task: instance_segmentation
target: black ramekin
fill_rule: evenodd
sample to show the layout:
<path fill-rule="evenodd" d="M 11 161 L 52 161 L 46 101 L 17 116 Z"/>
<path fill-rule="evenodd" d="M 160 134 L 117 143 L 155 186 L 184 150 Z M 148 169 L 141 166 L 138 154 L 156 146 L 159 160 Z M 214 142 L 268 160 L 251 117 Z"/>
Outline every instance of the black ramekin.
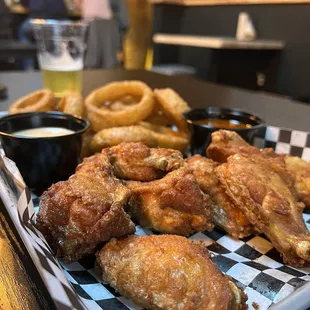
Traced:
<path fill-rule="evenodd" d="M 237 109 L 232 109 L 217 107 L 206 107 L 208 108 L 193 109 L 183 114 L 184 119 L 187 121 L 189 129 L 191 133 L 191 150 L 192 154 L 197 154 L 206 155 L 206 149 L 209 145 L 211 141 L 211 133 L 220 129 L 231 130 L 235 131 L 244 139 L 251 144 L 253 141 L 254 137 L 258 136 L 261 131 L 265 129 L 265 123 L 263 120 L 256 116 L 241 110 Z M 229 128 L 213 127 L 206 125 L 195 123 L 195 121 L 204 119 L 211 119 L 234 120 L 247 124 L 251 124 L 251 128 Z"/>
<path fill-rule="evenodd" d="M 6 156 L 15 162 L 21 173 L 27 186 L 32 190 L 36 192 L 41 192 L 46 189 L 53 183 L 66 179 L 73 174 L 78 163 L 82 144 L 82 136 L 89 127 L 89 122 L 71 115 L 58 112 L 34 112 L 32 113 L 26 113 L 9 115 L 0 119 L 0 140 Z M 17 131 L 39 127 L 59 127 L 72 130 L 74 133 L 68 135 L 53 137 L 29 137 L 15 136 L 13 133 Z"/>

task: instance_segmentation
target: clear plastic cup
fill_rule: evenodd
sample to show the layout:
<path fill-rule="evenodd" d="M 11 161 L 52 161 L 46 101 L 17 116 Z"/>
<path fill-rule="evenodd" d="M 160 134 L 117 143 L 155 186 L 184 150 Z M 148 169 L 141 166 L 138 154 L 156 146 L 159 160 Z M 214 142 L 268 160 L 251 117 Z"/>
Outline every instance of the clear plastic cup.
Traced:
<path fill-rule="evenodd" d="M 54 92 L 55 96 L 60 98 L 67 92 L 76 92 L 81 93 L 82 85 L 82 78 L 83 62 L 85 46 L 84 39 L 86 28 L 86 24 L 82 22 L 77 22 L 35 19 L 31 21 L 38 50 L 38 60 L 42 75 L 44 88 L 50 89 Z"/>

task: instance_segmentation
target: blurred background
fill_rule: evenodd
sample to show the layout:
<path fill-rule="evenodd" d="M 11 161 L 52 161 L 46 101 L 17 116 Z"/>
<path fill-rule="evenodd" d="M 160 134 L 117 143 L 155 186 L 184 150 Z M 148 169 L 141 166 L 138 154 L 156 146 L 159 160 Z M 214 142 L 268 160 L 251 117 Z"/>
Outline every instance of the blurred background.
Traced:
<path fill-rule="evenodd" d="M 310 77 L 309 65 L 310 39 L 305 30 L 310 25 L 309 15 L 310 7 L 307 1 L 255 0 L 83 0 L 0 0 L 0 70 L 37 70 L 36 49 L 29 22 L 30 18 L 45 18 L 77 20 L 82 19 L 88 23 L 88 28 L 86 42 L 88 46 L 85 57 L 85 68 L 96 69 L 102 68 L 121 67 L 128 69 L 144 69 L 171 75 L 193 76 L 200 79 L 247 89 L 283 95 L 306 103 L 310 102 L 310 92 L 308 84 Z M 244 11 L 249 19 L 245 24 L 241 24 L 240 15 Z M 242 37 L 236 37 L 238 26 Z"/>
<path fill-rule="evenodd" d="M 22 60 L 26 54 L 32 54 L 35 60 L 35 52 L 31 53 L 30 51 L 33 47 L 34 41 L 29 34 L 23 33 L 27 36 L 31 39 L 26 42 L 21 33 L 23 29 L 23 24 L 29 17 L 36 18 L 51 18 L 77 20 L 82 19 L 83 7 L 78 3 L 82 1 L 68 0 L 60 1 L 64 3 L 66 14 L 54 15 L 51 9 L 55 4 L 51 1 L 46 0 L 36 1 L 29 0 L 24 1 L 16 0 L 0 0 L 0 43 L 2 48 L 8 49 L 8 44 L 20 49 L 20 54 L 15 56 L 9 55 L 0 58 L 0 70 L 18 70 L 23 69 Z M 98 16 L 104 16 L 107 8 L 103 3 L 107 2 L 112 12 L 112 17 L 107 13 L 107 17 L 116 19 L 119 24 L 122 42 L 120 47 L 117 52 L 118 65 L 130 69 L 139 69 L 150 68 L 152 65 L 152 59 L 146 59 L 148 54 L 152 58 L 151 38 L 153 9 L 152 4 L 146 0 L 110 0 L 93 1 L 98 3 L 102 2 L 99 8 L 102 12 L 99 11 Z M 49 12 L 44 12 L 43 5 L 40 9 L 41 2 L 45 2 Z M 14 45 L 17 41 L 22 42 L 27 44 L 27 46 L 19 45 L 21 46 Z M 38 14 L 32 12 L 32 7 L 42 11 Z M 110 45 L 108 33 L 104 45 Z M 92 16 L 88 16 L 87 19 L 97 18 L 96 13 Z M 104 64 L 98 64 L 96 68 L 105 68 Z M 28 46 L 28 53 L 25 51 Z M 37 64 L 34 69 L 38 69 Z M 61 2 L 57 0 L 53 2 Z M 92 2 L 92 0 L 86 2 Z"/>

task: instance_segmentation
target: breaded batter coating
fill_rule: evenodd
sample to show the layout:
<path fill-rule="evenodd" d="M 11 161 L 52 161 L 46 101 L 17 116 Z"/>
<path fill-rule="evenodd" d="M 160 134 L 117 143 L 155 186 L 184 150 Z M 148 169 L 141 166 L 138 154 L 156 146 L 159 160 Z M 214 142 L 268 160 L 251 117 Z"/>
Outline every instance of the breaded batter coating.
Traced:
<path fill-rule="evenodd" d="M 231 198 L 227 195 L 218 178 L 215 170 L 218 164 L 211 160 L 199 155 L 196 155 L 186 160 L 189 166 L 192 170 L 202 191 L 210 196 L 213 202 L 211 215 L 213 224 L 223 229 L 235 238 L 242 238 L 251 234 L 254 232 L 254 228 L 246 218 L 241 210 L 236 206 Z"/>
<path fill-rule="evenodd" d="M 306 206 L 310 206 L 310 164 L 300 158 L 282 154 L 276 154 L 273 149 L 269 148 L 259 149 L 246 143 L 236 132 L 224 130 L 220 130 L 212 133 L 212 141 L 207 150 L 208 157 L 218 162 L 224 163 L 230 155 L 239 154 L 246 156 L 259 156 L 265 159 L 272 168 L 277 171 L 277 172 L 287 184 L 290 188 L 292 193 L 297 199 L 302 201 Z"/>
<path fill-rule="evenodd" d="M 59 182 L 53 185 L 41 196 L 40 207 L 37 217 L 37 227 L 45 236 L 57 256 L 68 262 L 74 261 L 79 259 L 85 255 L 94 252 L 96 246 L 112 237 L 121 237 L 135 232 L 135 227 L 130 218 L 125 212 L 123 208 L 128 202 L 130 195 L 130 191 L 115 178 L 112 173 L 113 170 L 108 158 L 105 154 L 97 154 L 84 160 L 82 164 L 78 166 L 75 174 L 66 181 Z"/>
<path fill-rule="evenodd" d="M 187 102 L 184 101 L 173 89 L 169 88 L 163 89 L 156 89 L 153 91 L 156 101 L 166 117 L 171 123 L 176 125 L 181 132 L 188 133 L 188 127 L 186 122 L 183 118 L 183 113 L 189 110 L 190 108 Z"/>
<path fill-rule="evenodd" d="M 294 181 L 295 189 L 297 192 L 299 199 L 304 202 L 306 206 L 310 207 L 310 163 L 298 157 L 292 156 L 286 156 L 285 159 L 286 167 L 287 169 L 291 174 Z"/>
<path fill-rule="evenodd" d="M 128 211 L 136 222 L 145 227 L 164 233 L 177 234 L 187 236 L 198 231 L 212 230 L 213 226 L 210 216 L 211 206 L 212 203 L 209 197 L 201 191 L 191 170 L 186 165 L 169 173 L 161 179 L 149 182 L 142 182 L 128 181 L 127 186 L 134 194 L 129 203 Z"/>
<path fill-rule="evenodd" d="M 288 186 L 275 170 L 270 167 L 260 156 L 256 157 L 254 156 L 248 157 L 238 154 L 229 157 L 227 163 L 220 165 L 216 170 L 220 180 L 225 188 L 227 193 L 234 201 L 237 206 L 243 211 L 247 218 L 257 229 L 265 234 L 283 257 L 284 263 L 294 266 L 310 266 L 310 234 L 306 226 L 302 217 L 301 211 L 304 207 L 303 203 L 296 201 Z"/>
<path fill-rule="evenodd" d="M 121 179 L 141 181 L 150 181 L 162 178 L 167 173 L 181 167 L 184 163 L 182 154 L 178 150 L 150 148 L 141 143 L 122 143 L 117 146 L 109 148 L 103 150 L 102 153 L 107 154 L 113 166 L 114 174 Z"/>
<path fill-rule="evenodd" d="M 102 278 L 123 295 L 128 297 L 147 309 L 186 310 L 207 310 L 247 309 L 246 302 L 246 296 L 232 281 L 229 277 L 224 276 L 211 261 L 209 253 L 202 243 L 189 240 L 183 237 L 171 235 L 160 235 L 156 236 L 133 236 L 120 240 L 112 239 L 96 256 L 102 271 Z"/>

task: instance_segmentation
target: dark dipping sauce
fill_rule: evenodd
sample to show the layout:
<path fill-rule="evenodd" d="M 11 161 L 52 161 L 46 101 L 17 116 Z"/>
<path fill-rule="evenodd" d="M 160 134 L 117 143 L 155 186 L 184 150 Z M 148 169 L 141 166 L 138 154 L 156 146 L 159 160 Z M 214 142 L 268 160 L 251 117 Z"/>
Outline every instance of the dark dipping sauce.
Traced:
<path fill-rule="evenodd" d="M 251 128 L 252 126 L 251 124 L 247 124 L 240 122 L 241 121 L 230 119 L 232 120 L 226 119 L 201 119 L 199 120 L 193 120 L 193 124 L 194 123 L 207 126 L 209 127 L 218 128 L 224 128 L 222 129 L 229 128 Z"/>

